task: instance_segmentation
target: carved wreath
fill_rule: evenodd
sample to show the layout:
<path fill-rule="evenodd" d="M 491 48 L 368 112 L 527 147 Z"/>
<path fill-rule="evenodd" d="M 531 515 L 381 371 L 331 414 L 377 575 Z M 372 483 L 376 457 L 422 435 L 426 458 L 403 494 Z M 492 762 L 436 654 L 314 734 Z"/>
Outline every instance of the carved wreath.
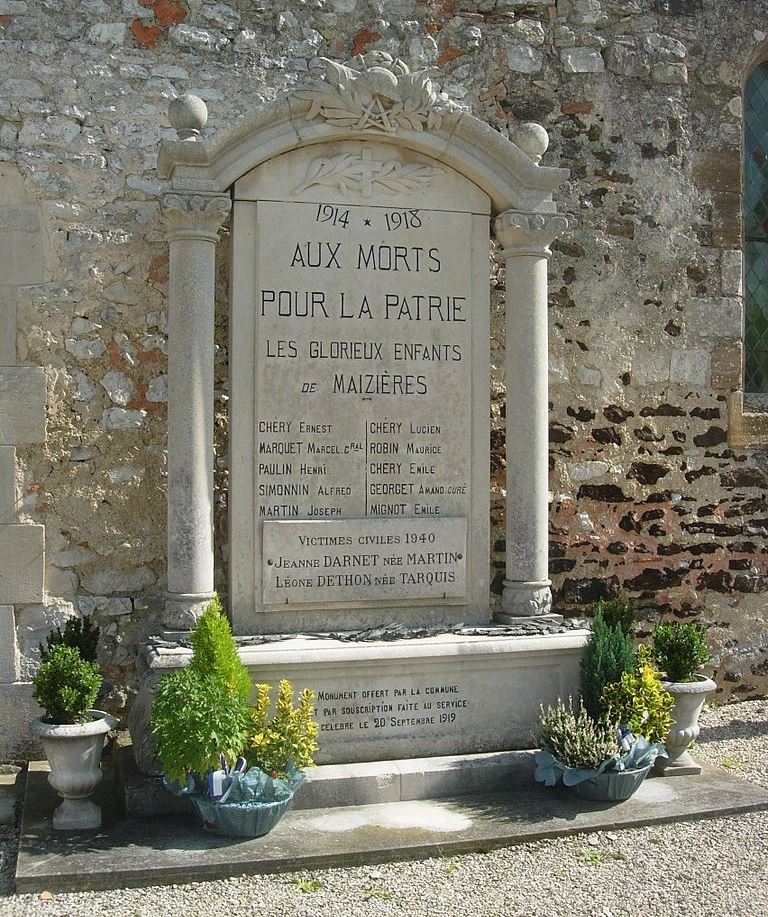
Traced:
<path fill-rule="evenodd" d="M 357 130 L 376 130 L 392 134 L 400 129 L 421 131 L 440 128 L 443 115 L 456 108 L 443 93 L 438 93 L 426 70 L 411 72 L 404 62 L 379 50 L 352 59 L 359 69 L 321 57 L 326 69 L 323 86 L 316 89 L 297 92 L 296 96 L 311 103 L 306 120 L 322 117 L 332 125 Z"/>

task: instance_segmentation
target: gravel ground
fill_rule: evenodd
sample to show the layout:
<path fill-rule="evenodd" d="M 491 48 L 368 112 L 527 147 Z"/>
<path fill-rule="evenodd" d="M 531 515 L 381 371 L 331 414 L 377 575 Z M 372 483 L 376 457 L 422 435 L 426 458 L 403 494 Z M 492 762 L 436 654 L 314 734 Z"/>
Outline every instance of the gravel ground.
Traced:
<path fill-rule="evenodd" d="M 392 915 L 524 917 L 768 917 L 768 811 L 727 818 L 593 834 L 517 846 L 493 852 L 373 867 L 347 868 L 262 877 L 241 877 L 207 883 L 95 893 L 11 896 L 16 837 L 13 829 L 0 829 L 0 916 L 5 917 L 173 917 L 228 917 L 233 914 L 266 917 L 388 917 Z M 705 710 L 696 756 L 768 788 L 768 701 L 755 701 Z"/>

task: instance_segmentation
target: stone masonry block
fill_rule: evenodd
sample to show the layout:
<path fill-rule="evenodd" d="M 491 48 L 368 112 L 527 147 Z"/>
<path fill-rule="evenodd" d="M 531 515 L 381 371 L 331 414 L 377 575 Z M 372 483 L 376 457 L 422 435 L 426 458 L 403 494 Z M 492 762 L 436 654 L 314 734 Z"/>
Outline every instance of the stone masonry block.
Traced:
<path fill-rule="evenodd" d="M 0 444 L 10 445 L 45 441 L 45 411 L 46 397 L 45 374 L 41 367 L 19 366 L 17 367 L 0 367 Z"/>
<path fill-rule="evenodd" d="M 742 305 L 740 300 L 733 298 L 697 298 L 688 301 L 685 305 L 685 321 L 687 330 L 690 335 L 706 339 L 732 339 L 741 337 L 742 321 Z"/>
<path fill-rule="evenodd" d="M 17 683 L 15 684 L 0 684 L 0 760 L 8 760 L 12 758 L 34 760 L 39 751 L 39 741 L 31 738 L 29 732 L 29 725 L 32 720 L 42 714 L 33 697 L 33 685 L 29 683 Z"/>
<path fill-rule="evenodd" d="M 19 657 L 20 681 L 30 680 L 38 669 L 40 660 L 39 649 L 40 643 L 44 644 L 50 632 L 56 628 L 64 629 L 68 620 L 77 615 L 74 604 L 57 598 L 49 601 L 45 604 L 27 604 L 16 609 L 16 628 Z"/>
<path fill-rule="evenodd" d="M 559 53 L 566 73 L 594 73 L 601 72 L 605 69 L 604 60 L 599 50 L 593 48 L 581 47 L 574 47 L 564 49 Z"/>
<path fill-rule="evenodd" d="M 0 286 L 0 366 L 7 366 L 14 365 L 16 361 L 16 316 L 17 312 L 16 303 L 16 288 L 9 286 Z"/>
<path fill-rule="evenodd" d="M 44 586 L 44 525 L 12 524 L 0 526 L 0 601 L 7 603 L 33 603 L 42 602 Z"/>
<path fill-rule="evenodd" d="M 651 69 L 651 77 L 654 82 L 660 84 L 683 85 L 688 82 L 688 70 L 684 63 L 664 62 L 656 62 Z"/>
<path fill-rule="evenodd" d="M 15 825 L 15 806 L 20 791 L 18 775 L 21 769 L 10 765 L 4 765 L 0 770 L 0 825 Z"/>
<path fill-rule="evenodd" d="M 18 677 L 18 651 L 16 635 L 14 610 L 12 606 L 0 606 L 0 684 L 7 684 L 16 682 Z"/>
<path fill-rule="evenodd" d="M 670 378 L 672 382 L 681 383 L 703 387 L 707 385 L 709 377 L 709 354 L 704 350 L 698 349 L 690 350 L 677 350 L 673 352 L 671 359 Z"/>
<path fill-rule="evenodd" d="M 724 295 L 741 296 L 743 291 L 743 275 L 742 252 L 739 250 L 724 250 L 721 255 L 721 288 Z"/>
<path fill-rule="evenodd" d="M 731 150 L 713 151 L 704 155 L 695 162 L 693 168 L 693 177 L 699 187 L 713 191 L 722 192 L 739 192 L 741 185 L 741 174 L 742 166 L 740 152 L 736 149 Z"/>
<path fill-rule="evenodd" d="M 10 446 L 0 446 L 0 524 L 8 524 L 15 521 L 16 507 L 15 472 L 15 449 Z"/>
<path fill-rule="evenodd" d="M 714 246 L 724 248 L 732 249 L 741 245 L 741 221 L 742 199 L 741 194 L 732 192 L 715 192 L 713 196 L 712 227 L 712 241 Z"/>
<path fill-rule="evenodd" d="M 0 276 L 7 285 L 22 285 L 43 282 L 44 272 L 44 241 L 41 229 L 40 216 L 36 207 L 0 207 Z"/>
<path fill-rule="evenodd" d="M 743 356 L 741 340 L 721 342 L 711 353 L 711 380 L 712 388 L 718 390 L 734 391 L 740 388 L 742 383 Z"/>

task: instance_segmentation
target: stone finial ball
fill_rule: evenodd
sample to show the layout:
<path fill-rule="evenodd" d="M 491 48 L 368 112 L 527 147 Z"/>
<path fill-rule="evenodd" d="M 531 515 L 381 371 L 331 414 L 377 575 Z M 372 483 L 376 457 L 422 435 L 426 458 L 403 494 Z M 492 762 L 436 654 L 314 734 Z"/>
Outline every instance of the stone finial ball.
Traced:
<path fill-rule="evenodd" d="M 204 101 L 191 93 L 185 93 L 172 101 L 169 107 L 169 120 L 178 133 L 179 138 L 183 140 L 196 138 L 207 123 L 208 113 L 207 107 Z"/>
<path fill-rule="evenodd" d="M 518 126 L 515 132 L 514 141 L 519 148 L 536 164 L 540 161 L 549 144 L 549 137 L 547 132 L 543 126 L 534 122 L 526 122 Z"/>

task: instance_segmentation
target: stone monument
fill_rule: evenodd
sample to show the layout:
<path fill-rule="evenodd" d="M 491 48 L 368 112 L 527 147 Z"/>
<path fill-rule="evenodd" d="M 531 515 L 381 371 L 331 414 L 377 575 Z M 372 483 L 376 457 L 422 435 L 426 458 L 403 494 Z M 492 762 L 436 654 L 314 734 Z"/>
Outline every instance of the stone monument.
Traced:
<path fill-rule="evenodd" d="M 345 66 L 326 60 L 324 82 L 264 108 L 247 123 L 210 147 L 199 138 L 206 116 L 200 100 L 184 96 L 171 107 L 180 140 L 163 143 L 158 170 L 174 187 L 164 201 L 171 253 L 169 290 L 168 587 L 166 638 L 190 627 L 213 592 L 212 489 L 213 284 L 217 229 L 232 207 L 229 602 L 234 631 L 243 637 L 242 656 L 256 682 L 287 679 L 316 691 L 322 764 L 461 754 L 527 747 L 539 703 L 576 690 L 583 633 L 545 626 L 551 602 L 547 565 L 547 261 L 549 243 L 568 225 L 550 199 L 567 172 L 537 165 L 548 143 L 542 127 L 527 125 L 514 144 L 437 93 L 426 72 L 411 73 L 402 62 L 375 51 Z M 507 566 L 501 610 L 492 624 L 489 598 L 489 231 L 491 221 L 507 270 Z M 153 767 L 145 722 L 157 674 L 188 661 L 189 651 L 169 640 L 146 648 L 144 682 L 131 717 L 137 760 L 146 769 Z M 374 634 L 405 639 L 370 640 Z"/>

